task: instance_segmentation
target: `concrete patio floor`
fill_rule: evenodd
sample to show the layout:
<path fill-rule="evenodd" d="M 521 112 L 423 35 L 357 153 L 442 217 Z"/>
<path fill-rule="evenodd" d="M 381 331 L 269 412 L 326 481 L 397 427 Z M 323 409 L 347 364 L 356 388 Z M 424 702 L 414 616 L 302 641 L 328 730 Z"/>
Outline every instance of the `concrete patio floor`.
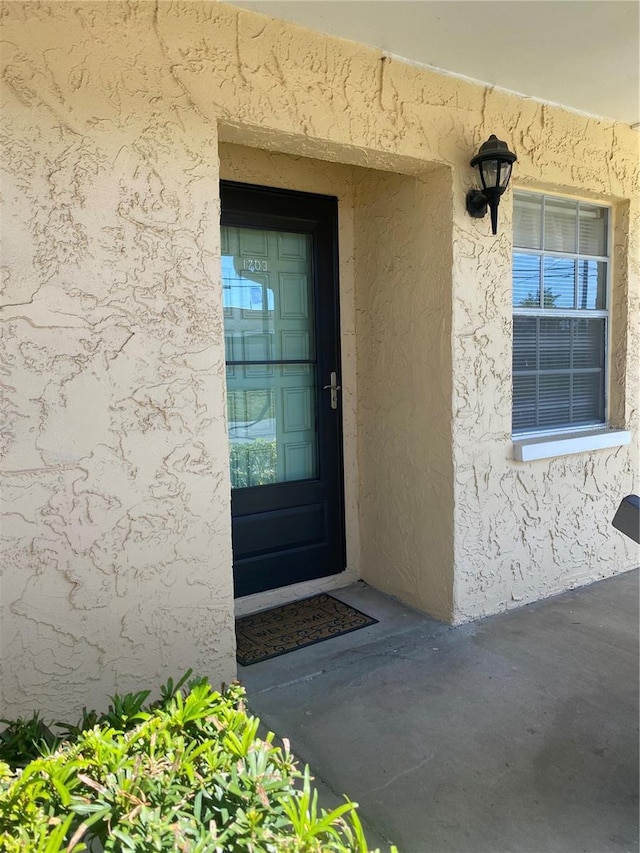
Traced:
<path fill-rule="evenodd" d="M 634 853 L 638 850 L 638 572 L 631 572 L 536 604 L 459 627 L 446 626 L 360 583 L 331 593 L 380 620 L 378 624 L 238 671 L 247 689 L 251 708 L 276 735 L 289 738 L 295 755 L 310 764 L 328 806 L 345 792 L 357 803 L 371 844 L 387 851 L 390 840 L 404 853 Z"/>

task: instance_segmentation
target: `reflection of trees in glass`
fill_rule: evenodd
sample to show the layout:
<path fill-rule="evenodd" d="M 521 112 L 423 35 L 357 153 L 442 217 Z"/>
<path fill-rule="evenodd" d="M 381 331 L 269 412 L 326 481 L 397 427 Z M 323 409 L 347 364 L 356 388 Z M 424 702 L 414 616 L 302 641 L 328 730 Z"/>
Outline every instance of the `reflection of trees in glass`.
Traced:
<path fill-rule="evenodd" d="M 231 483 L 233 488 L 243 488 L 270 484 L 277 482 L 277 449 L 275 440 L 257 439 L 249 443 L 239 444 L 231 444 L 230 452 Z"/>
<path fill-rule="evenodd" d="M 543 307 L 548 308 L 555 308 L 560 294 L 556 294 L 545 288 L 544 293 L 544 302 Z M 532 308 L 540 308 L 540 303 L 539 298 L 530 292 L 527 297 L 519 302 L 519 307 Z"/>
<path fill-rule="evenodd" d="M 267 417 L 275 418 L 275 402 L 272 389 L 244 391 L 241 389 L 228 391 L 228 401 L 230 429 L 233 429 L 235 421 L 241 421 L 243 428 L 248 424 L 255 424 Z M 235 418 L 231 415 L 235 411 Z"/>

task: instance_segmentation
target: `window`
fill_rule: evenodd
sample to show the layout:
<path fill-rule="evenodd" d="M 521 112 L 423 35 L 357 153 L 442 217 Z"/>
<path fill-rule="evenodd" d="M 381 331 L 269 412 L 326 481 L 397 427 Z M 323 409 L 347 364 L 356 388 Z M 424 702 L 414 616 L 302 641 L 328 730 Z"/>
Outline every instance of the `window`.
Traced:
<path fill-rule="evenodd" d="M 606 377 L 606 345 L 608 330 L 609 230 L 608 208 L 557 197 L 515 191 L 514 198 L 513 300 L 513 433 L 518 435 L 605 425 L 606 416 L 605 383 Z"/>

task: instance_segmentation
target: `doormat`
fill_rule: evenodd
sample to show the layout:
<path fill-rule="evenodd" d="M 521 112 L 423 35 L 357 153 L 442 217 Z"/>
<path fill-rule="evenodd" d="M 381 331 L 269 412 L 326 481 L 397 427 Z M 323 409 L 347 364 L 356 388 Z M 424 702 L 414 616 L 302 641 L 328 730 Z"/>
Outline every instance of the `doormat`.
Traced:
<path fill-rule="evenodd" d="M 372 625 L 379 621 L 327 594 L 319 594 L 305 599 L 247 616 L 236 620 L 237 660 L 241 665 L 246 666 L 265 660 L 344 634 Z"/>

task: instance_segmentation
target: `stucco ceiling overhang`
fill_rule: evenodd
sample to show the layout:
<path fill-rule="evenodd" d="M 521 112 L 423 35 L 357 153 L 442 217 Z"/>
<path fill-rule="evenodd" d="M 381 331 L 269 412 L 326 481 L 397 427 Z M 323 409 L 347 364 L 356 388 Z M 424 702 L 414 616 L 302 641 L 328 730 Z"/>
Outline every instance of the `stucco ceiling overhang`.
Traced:
<path fill-rule="evenodd" d="M 377 47 L 394 56 L 460 75 L 595 116 L 616 120 L 633 126 L 640 123 L 640 0 L 232 0 L 234 5 L 290 21 L 315 30 Z"/>

